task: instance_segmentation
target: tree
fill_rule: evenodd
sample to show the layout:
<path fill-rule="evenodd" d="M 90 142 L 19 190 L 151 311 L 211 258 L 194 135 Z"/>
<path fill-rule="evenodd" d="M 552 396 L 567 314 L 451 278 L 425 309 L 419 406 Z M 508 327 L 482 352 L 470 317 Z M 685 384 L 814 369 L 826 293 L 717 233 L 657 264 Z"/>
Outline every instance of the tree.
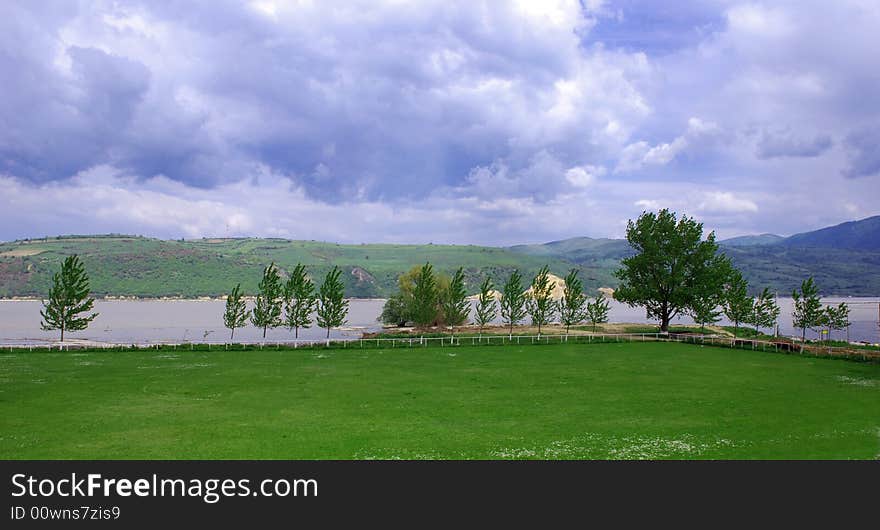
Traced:
<path fill-rule="evenodd" d="M 672 318 L 692 307 L 696 298 L 719 294 L 731 265 L 726 256 L 718 253 L 714 232 L 710 232 L 706 240 L 702 240 L 703 224 L 685 216 L 678 220 L 675 213 L 663 208 L 656 214 L 652 212 L 643 212 L 635 222 L 629 220 L 626 233 L 627 240 L 636 253 L 622 260 L 622 268 L 614 272 L 620 283 L 614 295 L 615 299 L 633 306 L 644 306 L 648 318 L 660 319 L 660 330 L 667 331 Z"/>
<path fill-rule="evenodd" d="M 586 309 L 587 320 L 592 324 L 592 330 L 595 334 L 597 324 L 605 323 L 609 320 L 610 303 L 601 290 L 599 296 L 595 298 L 593 302 L 587 302 Z"/>
<path fill-rule="evenodd" d="M 326 336 L 329 340 L 330 328 L 342 326 L 345 323 L 349 305 L 349 301 L 344 298 L 344 285 L 340 277 L 341 272 L 339 268 L 335 266 L 327 275 L 319 290 L 318 295 L 317 322 L 320 327 L 326 328 L 327 332 Z"/>
<path fill-rule="evenodd" d="M 378 320 L 384 324 L 389 325 L 395 325 L 399 327 L 405 326 L 411 319 L 409 311 L 409 307 L 404 298 L 404 294 L 397 294 L 392 296 L 386 300 Z"/>
<path fill-rule="evenodd" d="M 282 321 L 281 317 L 283 298 L 283 290 L 279 273 L 273 262 L 264 269 L 262 278 L 258 286 L 258 292 L 255 301 L 255 305 L 252 311 L 251 320 L 255 326 L 262 329 L 264 339 L 268 328 L 274 328 L 280 326 Z"/>
<path fill-rule="evenodd" d="M 587 302 L 586 296 L 583 292 L 581 280 L 578 277 L 578 271 L 572 268 L 569 273 L 565 278 L 565 287 L 562 298 L 559 303 L 560 322 L 566 326 L 566 334 L 568 334 L 571 325 L 575 325 L 586 319 L 586 311 L 585 306 Z"/>
<path fill-rule="evenodd" d="M 42 317 L 41 328 L 46 331 L 55 330 L 60 330 L 60 339 L 63 343 L 65 331 L 80 331 L 86 329 L 91 322 L 97 317 L 98 313 L 82 316 L 81 314 L 92 310 L 95 299 L 90 297 L 89 279 L 83 264 L 75 253 L 65 259 L 62 263 L 61 270 L 53 275 L 52 284 L 48 294 L 48 300 L 43 300 L 43 308 L 40 312 Z"/>
<path fill-rule="evenodd" d="M 484 327 L 495 319 L 497 315 L 497 305 L 493 290 L 493 284 L 491 279 L 487 277 L 480 286 L 480 293 L 478 297 L 477 304 L 475 311 L 475 322 L 479 327 L 479 332 L 481 337 Z"/>
<path fill-rule="evenodd" d="M 442 306 L 443 317 L 446 324 L 452 327 L 453 336 L 454 334 L 455 326 L 466 323 L 470 310 L 470 304 L 467 298 L 463 269 L 459 268 L 454 274 L 449 285 L 445 290 L 443 295 Z"/>
<path fill-rule="evenodd" d="M 417 265 L 398 277 L 399 294 L 394 296 L 400 298 L 390 303 L 389 310 L 394 309 L 389 315 L 396 313 L 397 317 L 402 319 L 396 322 L 415 322 L 415 316 L 416 299 L 415 292 L 418 281 L 422 274 L 423 266 Z M 450 278 L 445 274 L 435 271 L 431 268 L 434 284 L 434 290 L 433 315 L 429 317 L 425 315 L 428 325 L 437 323 L 443 319 L 440 303 L 440 294 L 446 292 L 450 283 Z M 430 304 L 425 307 L 426 312 Z"/>
<path fill-rule="evenodd" d="M 540 337 L 542 326 L 548 324 L 552 319 L 556 309 L 556 304 L 552 297 L 553 291 L 556 285 L 555 281 L 551 281 L 549 277 L 549 267 L 545 264 L 539 271 L 533 279 L 531 286 L 531 291 L 526 300 L 527 313 L 531 316 L 532 324 L 538 327 L 538 337 Z"/>
<path fill-rule="evenodd" d="M 851 324 L 849 317 L 850 311 L 848 306 L 845 302 L 841 302 L 838 306 L 829 306 L 824 309 L 822 318 L 823 324 L 829 329 L 829 341 L 831 338 L 831 333 L 835 330 L 840 330 L 847 329 Z"/>
<path fill-rule="evenodd" d="M 287 281 L 284 288 L 285 323 L 288 328 L 295 330 L 295 338 L 298 338 L 298 328 L 308 328 L 312 325 L 311 314 L 315 311 L 317 303 L 317 297 L 314 284 L 306 274 L 305 267 L 301 264 L 297 264 Z"/>
<path fill-rule="evenodd" d="M 433 268 L 429 262 L 420 268 L 419 274 L 415 280 L 413 290 L 413 301 L 412 314 L 414 323 L 420 327 L 426 327 L 436 322 L 437 318 L 438 296 L 438 291 L 434 277 Z"/>
<path fill-rule="evenodd" d="M 693 300 L 689 309 L 689 313 L 695 323 L 699 324 L 703 331 L 708 323 L 710 325 L 719 321 L 721 317 L 722 312 L 719 308 L 721 299 L 716 296 L 708 296 L 706 297 L 698 297 Z"/>
<path fill-rule="evenodd" d="M 734 269 L 730 273 L 724 289 L 722 300 L 724 313 L 730 321 L 734 322 L 734 337 L 738 336 L 738 329 L 740 323 L 748 322 L 753 312 L 753 300 L 748 294 L 748 283 L 739 271 Z"/>
<path fill-rule="evenodd" d="M 753 310 L 749 320 L 754 326 L 756 336 L 761 328 L 775 328 L 780 312 L 780 308 L 775 300 L 775 296 L 766 286 L 759 295 L 755 299 L 753 305 Z"/>
<path fill-rule="evenodd" d="M 522 278 L 518 270 L 514 270 L 504 286 L 500 302 L 500 309 L 503 321 L 509 326 L 509 335 L 512 339 L 512 332 L 513 326 L 518 324 L 526 315 L 526 311 L 525 307 L 526 297 L 523 291 L 522 282 Z"/>
<path fill-rule="evenodd" d="M 822 314 L 821 303 L 817 288 L 814 283 L 812 276 L 802 282 L 800 293 L 796 289 L 792 294 L 794 306 L 792 313 L 793 328 L 802 329 L 802 342 L 805 341 L 805 333 L 807 328 L 812 328 L 819 325 Z"/>
<path fill-rule="evenodd" d="M 230 342 L 234 339 L 234 329 L 246 326 L 249 316 L 249 312 L 246 307 L 246 303 L 241 292 L 239 282 L 226 299 L 226 306 L 224 314 L 224 325 L 231 330 Z"/>

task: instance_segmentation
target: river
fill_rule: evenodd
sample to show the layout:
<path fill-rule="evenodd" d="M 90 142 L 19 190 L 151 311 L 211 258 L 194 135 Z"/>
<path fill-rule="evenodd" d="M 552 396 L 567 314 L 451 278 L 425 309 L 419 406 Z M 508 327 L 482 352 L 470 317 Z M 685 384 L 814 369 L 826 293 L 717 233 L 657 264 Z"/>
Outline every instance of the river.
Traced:
<path fill-rule="evenodd" d="M 109 343 L 139 344 L 159 342 L 221 342 L 229 339 L 229 330 L 223 327 L 222 318 L 226 302 L 214 300 L 97 300 L 94 308 L 99 314 L 87 330 L 66 334 L 67 338 Z M 47 332 L 40 329 L 40 301 L 0 301 L 0 344 L 40 344 L 57 340 L 58 331 Z M 851 325 L 849 332 L 850 339 L 880 343 L 880 327 L 878 323 L 878 306 L 880 298 L 825 298 L 822 303 L 835 305 L 843 300 L 851 305 Z M 381 311 L 384 300 L 352 299 L 346 327 L 331 331 L 332 338 L 358 338 L 363 332 L 374 331 L 382 328 L 376 320 Z M 648 323 L 643 308 L 634 308 L 612 301 L 610 322 Z M 780 333 L 784 335 L 800 335 L 791 325 L 792 299 L 780 298 L 781 315 L 779 321 Z M 236 330 L 235 340 L 253 342 L 262 340 L 262 330 L 250 326 Z M 294 334 L 283 328 L 268 330 L 265 341 L 283 341 L 292 339 Z M 300 331 L 300 339 L 319 339 L 325 336 L 325 330 L 313 328 Z M 674 324 L 693 324 L 689 317 L 675 319 Z M 835 332 L 835 338 L 846 338 L 846 332 Z M 808 337 L 816 337 L 815 333 L 808 331 Z"/>

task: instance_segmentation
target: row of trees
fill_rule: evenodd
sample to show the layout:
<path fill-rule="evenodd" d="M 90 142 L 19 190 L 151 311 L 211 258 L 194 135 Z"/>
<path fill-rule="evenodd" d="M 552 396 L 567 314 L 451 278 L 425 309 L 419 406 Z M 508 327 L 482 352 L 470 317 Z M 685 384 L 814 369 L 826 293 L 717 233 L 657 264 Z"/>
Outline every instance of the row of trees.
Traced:
<path fill-rule="evenodd" d="M 794 291 L 792 295 L 794 306 L 792 314 L 793 326 L 802 331 L 802 341 L 805 341 L 806 330 L 810 329 L 818 331 L 827 330 L 830 338 L 833 331 L 848 329 L 851 324 L 849 319 L 850 311 L 846 303 L 842 302 L 836 306 L 822 306 L 818 292 L 818 288 L 811 277 L 803 282 L 799 291 Z"/>
<path fill-rule="evenodd" d="M 474 309 L 473 323 L 479 327 L 480 332 L 500 314 L 503 322 L 507 325 L 511 336 L 513 328 L 530 315 L 532 326 L 537 326 L 539 336 L 543 327 L 557 319 L 569 330 L 571 326 L 587 321 L 596 324 L 607 322 L 610 305 L 602 293 L 592 302 L 584 295 L 577 269 L 572 269 L 566 278 L 563 296 L 558 301 L 552 297 L 557 284 L 550 276 L 549 267 L 544 266 L 533 278 L 528 289 L 524 288 L 522 276 L 518 270 L 513 271 L 503 286 L 499 298 L 489 277 L 481 282 Z M 444 326 L 454 327 L 466 324 L 470 317 L 471 305 L 467 298 L 463 268 L 457 269 L 451 278 L 435 273 L 432 265 L 428 263 L 401 276 L 399 280 L 399 293 L 388 299 L 379 318 L 384 323 L 402 326 L 412 322 L 416 327 Z"/>
<path fill-rule="evenodd" d="M 713 232 L 702 240 L 703 225 L 695 220 L 663 209 L 656 213 L 645 212 L 627 226 L 626 237 L 635 254 L 622 260 L 622 267 L 615 273 L 620 282 L 614 298 L 631 306 L 645 306 L 647 317 L 659 319 L 661 331 L 667 331 L 672 318 L 686 313 L 702 326 L 718 322 L 722 313 L 733 323 L 736 335 L 741 324 L 753 326 L 756 333 L 763 328 L 775 329 L 780 310 L 774 295 L 765 287 L 756 298 L 748 295 L 748 283 L 723 253 L 719 253 Z M 302 264 L 297 265 L 284 283 L 274 262 L 264 269 L 253 309 L 248 311 L 239 283 L 227 298 L 224 322 L 234 339 L 235 330 L 250 322 L 266 334 L 268 329 L 285 326 L 298 337 L 299 328 L 310 328 L 314 312 L 318 326 L 329 330 L 344 324 L 348 309 L 340 270 L 334 266 L 317 290 Z M 591 302 L 583 293 L 577 270 L 571 270 L 565 280 L 564 294 L 558 302 L 552 295 L 556 286 L 546 265 L 534 277 L 525 291 L 521 274 L 516 269 L 505 282 L 498 300 L 489 277 L 482 281 L 473 319 L 481 331 L 500 314 L 510 333 L 528 315 L 540 335 L 542 327 L 558 319 L 568 329 L 587 320 L 594 325 L 607 322 L 609 305 L 603 294 Z M 472 308 L 467 299 L 463 268 L 459 268 L 451 278 L 435 273 L 430 263 L 414 268 L 399 278 L 400 292 L 385 303 L 380 320 L 386 323 L 402 325 L 411 322 L 420 327 L 444 325 L 455 327 L 467 322 Z M 95 300 L 89 296 L 88 277 L 77 255 L 65 259 L 41 311 L 43 329 L 65 332 L 83 330 L 98 314 L 90 314 Z M 835 331 L 849 328 L 849 307 L 844 303 L 823 308 L 814 279 L 808 278 L 794 294 L 793 326 L 802 331 L 801 340 L 806 340 L 806 329 Z"/>
<path fill-rule="evenodd" d="M 239 283 L 227 298 L 224 316 L 224 325 L 231 330 L 230 340 L 234 339 L 235 329 L 244 327 L 249 320 L 255 327 L 262 329 L 264 339 L 268 330 L 283 326 L 294 332 L 294 336 L 298 338 L 299 329 L 311 327 L 313 312 L 318 326 L 326 329 L 328 339 L 332 328 L 344 325 L 350 303 L 344 297 L 344 285 L 340 277 L 342 271 L 335 266 L 329 271 L 320 287 L 316 289 L 315 285 L 306 273 L 305 265 L 297 264 L 284 283 L 278 268 L 273 262 L 264 269 L 252 311 L 248 309 Z"/>

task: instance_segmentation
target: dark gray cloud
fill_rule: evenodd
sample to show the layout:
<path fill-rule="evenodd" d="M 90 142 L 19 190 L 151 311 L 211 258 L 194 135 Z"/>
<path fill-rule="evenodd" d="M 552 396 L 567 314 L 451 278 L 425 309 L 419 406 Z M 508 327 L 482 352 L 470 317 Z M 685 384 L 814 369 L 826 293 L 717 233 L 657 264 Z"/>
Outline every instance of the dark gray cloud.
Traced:
<path fill-rule="evenodd" d="M 831 137 L 826 134 L 820 134 L 808 137 L 797 137 L 790 131 L 778 131 L 774 132 L 766 131 L 761 135 L 757 145 L 757 158 L 765 159 L 783 157 L 816 157 L 829 150 L 833 143 Z"/>
<path fill-rule="evenodd" d="M 875 126 L 856 131 L 847 136 L 845 143 L 850 155 L 848 167 L 842 173 L 849 178 L 880 176 L 880 127 Z"/>

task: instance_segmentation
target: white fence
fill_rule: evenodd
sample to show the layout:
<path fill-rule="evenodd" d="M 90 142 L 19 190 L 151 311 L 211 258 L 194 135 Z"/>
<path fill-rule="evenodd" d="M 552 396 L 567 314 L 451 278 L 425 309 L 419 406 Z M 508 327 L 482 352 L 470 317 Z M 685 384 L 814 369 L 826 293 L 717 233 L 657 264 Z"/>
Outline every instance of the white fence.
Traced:
<path fill-rule="evenodd" d="M 186 342 L 155 342 L 143 344 L 57 343 L 51 345 L 15 344 L 2 345 L 2 349 L 11 351 L 27 351 L 118 350 L 178 350 L 187 351 L 250 350 L 270 350 L 316 348 L 362 349 L 367 348 L 416 348 L 432 346 L 446 347 L 551 344 L 573 343 L 578 344 L 621 342 L 669 341 L 720 347 L 800 354 L 866 360 L 880 360 L 880 351 L 850 347 L 835 347 L 814 343 L 803 343 L 736 338 L 720 335 L 655 333 L 641 333 L 553 335 L 473 335 L 429 337 L 420 336 L 406 337 L 366 338 L 302 339 L 282 341 L 235 342 L 221 341 Z"/>

